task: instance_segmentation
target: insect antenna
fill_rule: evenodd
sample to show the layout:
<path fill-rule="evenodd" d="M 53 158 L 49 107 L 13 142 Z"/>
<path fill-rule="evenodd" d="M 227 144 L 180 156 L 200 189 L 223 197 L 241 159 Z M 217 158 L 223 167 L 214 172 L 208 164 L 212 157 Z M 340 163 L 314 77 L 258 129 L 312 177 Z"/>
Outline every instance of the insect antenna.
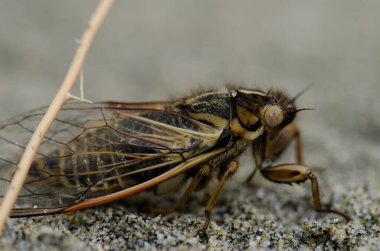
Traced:
<path fill-rule="evenodd" d="M 312 82 L 308 85 L 297 94 L 290 100 L 293 104 L 302 94 L 303 94 L 313 85 L 315 84 Z"/>
<path fill-rule="evenodd" d="M 315 110 L 315 108 L 303 108 L 295 110 L 295 113 L 297 113 L 301 111 L 304 111 Z"/>

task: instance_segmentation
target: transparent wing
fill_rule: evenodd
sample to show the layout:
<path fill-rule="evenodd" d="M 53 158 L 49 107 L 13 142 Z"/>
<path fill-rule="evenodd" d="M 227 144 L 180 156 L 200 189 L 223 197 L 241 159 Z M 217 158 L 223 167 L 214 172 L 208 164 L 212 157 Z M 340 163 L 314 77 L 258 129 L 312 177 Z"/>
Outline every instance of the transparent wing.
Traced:
<path fill-rule="evenodd" d="M 68 103 L 60 112 L 43 141 L 33 162 L 27 178 L 12 214 L 16 216 L 33 215 L 60 212 L 79 204 L 96 199 L 99 203 L 103 197 L 108 198 L 113 194 L 117 194 L 128 189 L 132 190 L 142 184 L 149 184 L 149 181 L 163 176 L 183 163 L 189 163 L 194 158 L 208 151 L 217 145 L 221 130 L 199 122 L 177 112 L 165 109 L 165 103 L 130 104 L 106 103 L 96 104 Z M 12 178 L 15 169 L 23 151 L 34 130 L 44 114 L 44 109 L 40 109 L 10 120 L 0 125 L 0 192 L 1 200 Z"/>

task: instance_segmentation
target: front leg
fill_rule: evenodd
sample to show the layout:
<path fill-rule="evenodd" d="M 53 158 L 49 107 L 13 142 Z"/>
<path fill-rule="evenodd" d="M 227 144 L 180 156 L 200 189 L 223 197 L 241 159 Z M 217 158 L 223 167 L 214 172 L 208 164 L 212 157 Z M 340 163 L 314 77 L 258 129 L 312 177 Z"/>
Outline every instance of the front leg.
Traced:
<path fill-rule="evenodd" d="M 266 140 L 266 148 L 264 149 L 261 148 L 262 146 L 260 141 L 259 144 L 253 144 L 253 153 L 256 167 L 246 180 L 248 184 L 254 176 L 257 170 L 262 168 L 263 161 L 267 160 L 275 161 L 283 152 L 289 145 L 295 139 L 295 148 L 296 158 L 297 164 L 303 165 L 303 160 L 302 143 L 300 133 L 298 126 L 294 123 L 288 125 L 279 131 L 277 135 L 271 139 L 268 137 Z M 263 159 L 263 153 L 264 155 L 264 160 Z"/>
<path fill-rule="evenodd" d="M 303 160 L 302 143 L 301 138 L 300 131 L 298 127 L 294 122 L 281 129 L 279 133 L 272 139 L 268 138 L 266 147 L 265 152 L 266 159 L 270 159 L 274 161 L 278 158 L 289 145 L 295 139 L 295 144 L 296 162 L 301 165 L 303 164 Z"/>
<path fill-rule="evenodd" d="M 317 177 L 313 172 L 312 168 L 308 166 L 295 164 L 287 164 L 272 166 L 270 164 L 261 168 L 261 174 L 268 179 L 274 182 L 283 183 L 299 183 L 304 182 L 307 180 L 311 180 L 313 203 L 314 208 L 317 212 L 326 213 L 332 213 L 337 214 L 343 217 L 348 221 L 351 219 L 348 215 L 342 212 L 332 209 L 328 209 L 322 208 L 320 200 L 319 190 Z"/>

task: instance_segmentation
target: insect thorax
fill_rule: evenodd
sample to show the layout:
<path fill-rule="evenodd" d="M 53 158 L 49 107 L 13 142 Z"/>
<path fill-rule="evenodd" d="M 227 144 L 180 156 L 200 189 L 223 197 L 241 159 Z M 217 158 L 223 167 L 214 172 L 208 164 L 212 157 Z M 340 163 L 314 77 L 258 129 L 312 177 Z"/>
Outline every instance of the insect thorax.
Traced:
<path fill-rule="evenodd" d="M 237 137 L 243 138 L 247 140 L 253 140 L 257 138 L 262 134 L 264 129 L 261 118 L 264 102 L 263 98 L 266 94 L 258 91 L 240 90 L 227 90 L 203 93 L 199 95 L 183 99 L 176 103 L 175 102 L 175 107 L 179 108 L 192 118 L 204 123 L 230 130 Z"/>

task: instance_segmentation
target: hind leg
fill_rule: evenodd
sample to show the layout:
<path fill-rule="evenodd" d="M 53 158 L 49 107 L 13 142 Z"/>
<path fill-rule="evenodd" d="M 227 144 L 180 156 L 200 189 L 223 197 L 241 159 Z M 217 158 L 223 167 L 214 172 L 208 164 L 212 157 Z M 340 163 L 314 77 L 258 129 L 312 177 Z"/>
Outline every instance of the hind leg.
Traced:
<path fill-rule="evenodd" d="M 188 200 L 193 192 L 198 188 L 198 186 L 201 182 L 203 180 L 208 178 L 210 174 L 210 167 L 208 164 L 204 164 L 199 170 L 196 174 L 191 181 L 189 185 L 186 189 L 180 200 L 178 201 L 174 207 L 168 208 L 155 208 L 150 210 L 151 212 L 156 213 L 168 214 L 181 210 Z"/>

